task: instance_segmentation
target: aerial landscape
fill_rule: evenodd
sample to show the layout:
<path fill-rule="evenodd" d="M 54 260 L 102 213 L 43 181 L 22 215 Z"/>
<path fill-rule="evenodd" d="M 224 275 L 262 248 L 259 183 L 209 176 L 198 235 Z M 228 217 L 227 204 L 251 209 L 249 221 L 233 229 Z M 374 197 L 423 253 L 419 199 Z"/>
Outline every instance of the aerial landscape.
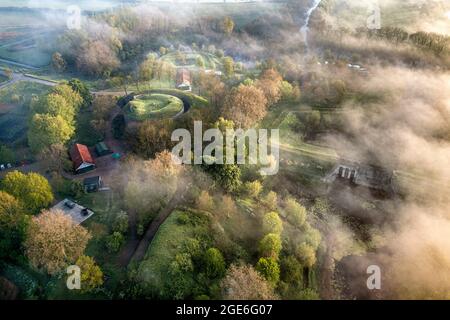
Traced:
<path fill-rule="evenodd" d="M 0 0 L 0 300 L 450 300 L 450 2 L 446 0 L 330 0 L 228 1 Z"/>

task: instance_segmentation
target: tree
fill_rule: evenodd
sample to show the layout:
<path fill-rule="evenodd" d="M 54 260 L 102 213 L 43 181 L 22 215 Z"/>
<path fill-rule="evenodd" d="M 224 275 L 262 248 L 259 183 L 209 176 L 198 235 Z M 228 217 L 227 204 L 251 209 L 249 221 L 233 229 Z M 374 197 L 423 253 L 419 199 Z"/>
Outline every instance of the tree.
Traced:
<path fill-rule="evenodd" d="M 200 210 L 209 211 L 213 210 L 214 206 L 214 202 L 212 197 L 210 196 L 208 192 L 203 190 L 197 200 L 197 206 Z"/>
<path fill-rule="evenodd" d="M 282 248 L 282 244 L 281 239 L 279 234 L 272 233 L 268 233 L 260 242 L 259 247 L 259 251 L 262 257 L 267 257 L 271 258 L 278 259 L 280 253 Z"/>
<path fill-rule="evenodd" d="M 116 253 L 119 251 L 125 240 L 123 235 L 119 232 L 115 231 L 117 232 L 115 232 L 107 237 L 106 238 L 106 247 L 109 253 Z"/>
<path fill-rule="evenodd" d="M 261 181 L 256 180 L 252 182 L 246 182 L 244 185 L 244 189 L 248 195 L 249 196 L 253 198 L 257 198 L 261 192 L 263 187 L 262 186 L 260 182 Z"/>
<path fill-rule="evenodd" d="M 30 123 L 28 133 L 28 143 L 31 149 L 34 153 L 38 153 L 45 148 L 55 144 L 65 144 L 73 135 L 75 131 L 74 127 L 68 123 L 60 115 L 54 116 L 47 114 L 34 114 Z"/>
<path fill-rule="evenodd" d="M 171 138 L 173 123 L 170 119 L 159 121 L 153 121 L 149 120 L 142 122 L 139 126 L 136 135 L 134 140 L 133 138 L 132 144 L 134 151 L 140 155 L 147 158 L 153 157 L 157 153 L 166 150 L 170 149 L 173 143 L 171 140 Z"/>
<path fill-rule="evenodd" d="M 75 263 L 78 258 L 82 255 L 91 236 L 87 230 L 81 226 L 75 224 L 71 217 L 68 216 L 61 211 L 45 211 L 38 216 L 33 218 L 27 233 L 27 239 L 25 242 L 26 254 L 32 266 L 40 270 L 43 270 L 52 275 L 62 270 L 68 265 Z"/>
<path fill-rule="evenodd" d="M 271 211 L 273 212 L 266 213 L 263 218 L 263 232 L 266 234 L 270 233 L 281 234 L 283 230 L 283 226 L 282 221 L 279 216 L 277 212 Z"/>
<path fill-rule="evenodd" d="M 265 206 L 271 210 L 276 210 L 278 206 L 278 196 L 276 192 L 272 191 L 270 191 L 263 199 L 262 201 Z"/>
<path fill-rule="evenodd" d="M 282 91 L 281 93 L 282 78 L 280 74 L 274 69 L 267 69 L 262 73 L 260 77 L 256 82 L 256 86 L 262 90 L 267 100 L 269 107 L 275 104 L 281 99 Z"/>
<path fill-rule="evenodd" d="M 294 256 L 291 255 L 281 259 L 281 279 L 285 282 L 296 287 L 301 287 L 303 283 L 303 272 L 302 267 Z"/>
<path fill-rule="evenodd" d="M 76 65 L 79 70 L 89 75 L 103 76 L 106 77 L 110 75 L 112 71 L 116 69 L 120 66 L 120 62 L 116 54 L 108 44 L 103 41 L 99 40 L 95 40 L 93 41 L 89 41 L 81 45 L 80 53 L 78 55 L 76 59 Z"/>
<path fill-rule="evenodd" d="M 3 145 L 0 145 L 0 164 L 14 163 L 15 161 L 15 155 L 13 151 L 9 148 Z"/>
<path fill-rule="evenodd" d="M 103 279 L 103 273 L 100 268 L 95 262 L 94 259 L 88 256 L 83 255 L 78 258 L 76 265 L 80 268 L 81 276 L 81 291 L 84 293 L 89 292 L 103 285 L 104 280 Z"/>
<path fill-rule="evenodd" d="M 274 286 L 278 283 L 280 276 L 280 268 L 278 263 L 275 259 L 271 258 L 260 258 L 256 265 L 255 269 L 270 283 Z"/>
<path fill-rule="evenodd" d="M 225 76 L 228 77 L 232 77 L 234 74 L 234 61 L 232 57 L 227 56 L 222 59 L 223 67 Z"/>
<path fill-rule="evenodd" d="M 224 18 L 222 22 L 222 29 L 224 33 L 228 36 L 233 32 L 234 26 L 235 25 L 233 19 L 229 17 L 228 16 Z"/>
<path fill-rule="evenodd" d="M 119 115 L 115 116 L 112 122 L 112 127 L 113 135 L 115 139 L 122 139 L 125 134 L 126 128 L 126 123 L 125 118 L 123 114 L 117 114 Z"/>
<path fill-rule="evenodd" d="M 221 252 L 217 249 L 215 248 L 211 248 L 206 251 L 204 258 L 204 262 L 205 266 L 206 274 L 210 279 L 220 278 L 224 275 L 226 270 L 225 267 L 225 262 Z"/>
<path fill-rule="evenodd" d="M 228 217 L 230 217 L 237 213 L 237 208 L 235 203 L 232 197 L 231 197 L 227 195 L 223 195 L 222 198 L 220 209 L 221 212 Z"/>
<path fill-rule="evenodd" d="M 62 96 L 67 102 L 70 106 L 72 106 L 76 114 L 79 111 L 84 102 L 83 98 L 80 93 L 73 89 L 70 85 L 66 84 L 61 84 L 52 88 L 51 93 L 54 94 Z"/>
<path fill-rule="evenodd" d="M 54 144 L 41 150 L 37 157 L 39 161 L 45 164 L 47 171 L 52 172 L 60 172 L 64 169 L 70 167 L 71 163 L 67 155 L 67 148 L 62 144 Z"/>
<path fill-rule="evenodd" d="M 79 93 L 83 100 L 82 107 L 86 107 L 90 106 L 93 100 L 93 96 L 90 91 L 86 84 L 78 79 L 73 78 L 75 79 L 71 79 L 68 83 L 75 92 Z"/>
<path fill-rule="evenodd" d="M 307 213 L 305 208 L 292 198 L 288 198 L 286 201 L 285 206 L 285 210 L 287 214 L 288 221 L 298 228 L 303 226 L 306 220 Z"/>
<path fill-rule="evenodd" d="M 207 172 L 211 174 L 212 176 L 226 192 L 233 192 L 239 189 L 241 182 L 241 169 L 235 164 L 214 164 L 210 165 L 204 164 L 203 166 Z"/>
<path fill-rule="evenodd" d="M 309 245 L 305 243 L 301 243 L 297 248 L 295 253 L 297 258 L 298 258 L 302 265 L 308 268 L 311 268 L 316 262 L 316 256 L 314 248 Z"/>
<path fill-rule="evenodd" d="M 222 295 L 225 300 L 273 300 L 277 298 L 273 290 L 273 287 L 251 266 L 247 265 L 241 266 L 235 265 L 231 265 L 227 272 L 226 276 L 221 283 Z"/>
<path fill-rule="evenodd" d="M 24 174 L 18 171 L 14 171 L 8 173 L 1 182 L 1 188 L 8 193 L 13 196 L 21 202 L 26 210 L 31 213 L 38 213 L 42 209 L 47 208 L 53 201 L 53 194 L 49 182 L 42 176 L 36 173 L 32 173 Z"/>
<path fill-rule="evenodd" d="M 54 116 L 54 117 L 59 116 L 65 120 L 68 124 L 73 125 L 75 117 L 76 111 L 74 107 L 66 98 L 61 95 L 53 93 L 51 93 L 38 100 L 33 101 L 31 105 L 32 110 L 37 114 L 42 114 Z"/>
<path fill-rule="evenodd" d="M 211 73 L 199 72 L 198 76 L 195 79 L 195 84 L 201 95 L 207 97 L 210 102 L 213 106 L 218 107 L 220 103 L 225 95 L 225 85 L 220 79 L 220 78 Z"/>
<path fill-rule="evenodd" d="M 55 52 L 52 56 L 52 66 L 55 71 L 59 72 L 63 72 L 66 68 L 66 62 L 63 57 L 59 52 Z"/>
<path fill-rule="evenodd" d="M 127 213 L 123 211 L 122 211 L 118 213 L 115 218 L 112 226 L 112 230 L 115 232 L 119 232 L 123 234 L 124 234 L 128 231 L 129 225 L 129 218 Z"/>
<path fill-rule="evenodd" d="M 200 68 L 204 68 L 205 66 L 205 62 L 202 56 L 198 56 L 196 59 L 196 65 Z"/>
<path fill-rule="evenodd" d="M 25 213 L 25 211 L 20 202 L 12 196 L 5 192 L 0 191 L 0 259 L 14 258 L 20 255 L 23 241 L 25 240 L 26 231 L 28 224 L 28 219 Z"/>
<path fill-rule="evenodd" d="M 233 121 L 237 127 L 248 128 L 264 118 L 267 112 L 267 100 L 262 90 L 253 86 L 240 85 L 236 88 L 233 88 L 230 93 L 226 97 L 222 109 L 222 114 L 225 118 Z"/>

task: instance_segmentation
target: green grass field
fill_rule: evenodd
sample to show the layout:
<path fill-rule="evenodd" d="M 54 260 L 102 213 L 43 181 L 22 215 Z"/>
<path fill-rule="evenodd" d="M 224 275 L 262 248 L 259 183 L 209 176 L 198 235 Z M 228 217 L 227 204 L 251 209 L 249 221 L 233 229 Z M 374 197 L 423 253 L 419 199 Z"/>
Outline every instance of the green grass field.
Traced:
<path fill-rule="evenodd" d="M 177 59 L 177 52 L 171 52 L 159 58 L 166 62 L 172 63 L 177 66 L 181 66 L 189 69 L 193 69 L 197 68 L 197 60 L 200 56 L 202 58 L 205 64 L 205 69 L 215 69 L 220 70 L 222 67 L 222 63 L 220 59 L 215 55 L 211 53 L 207 52 L 200 52 L 184 53 L 186 59 L 185 63 L 180 63 Z"/>
<path fill-rule="evenodd" d="M 145 94 L 137 96 L 126 107 L 127 116 L 133 120 L 140 121 L 150 119 L 158 119 L 174 117 L 177 114 L 183 110 L 183 102 L 178 98 L 174 96 L 163 94 L 152 93 L 150 94 Z"/>
<path fill-rule="evenodd" d="M 139 267 L 138 274 L 139 279 L 143 281 L 152 291 L 157 292 L 163 290 L 168 276 L 168 268 L 176 254 L 180 252 L 183 241 L 195 235 L 195 227 L 189 224 L 181 224 L 177 221 L 184 212 L 176 210 L 171 214 L 160 228 L 150 246 L 147 252 L 145 259 Z"/>

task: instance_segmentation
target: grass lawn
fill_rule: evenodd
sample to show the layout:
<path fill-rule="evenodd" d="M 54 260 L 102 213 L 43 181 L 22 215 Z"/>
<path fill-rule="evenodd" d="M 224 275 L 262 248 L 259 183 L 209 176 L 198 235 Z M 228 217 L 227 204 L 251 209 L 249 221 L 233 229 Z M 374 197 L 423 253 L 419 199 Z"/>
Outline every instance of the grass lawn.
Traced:
<path fill-rule="evenodd" d="M 183 243 L 186 239 L 191 238 L 196 236 L 202 226 L 189 223 L 180 223 L 179 220 L 183 215 L 188 215 L 193 213 L 175 210 L 167 219 L 163 224 L 158 231 L 147 252 L 145 259 L 140 265 L 138 269 L 138 278 L 144 282 L 146 286 L 153 292 L 159 292 L 163 291 L 166 283 L 169 279 L 168 269 L 176 254 L 181 252 Z"/>
<path fill-rule="evenodd" d="M 149 119 L 154 119 L 169 118 L 174 116 L 183 110 L 183 102 L 178 98 L 174 96 L 164 94 L 152 93 L 150 94 L 145 94 L 137 96 L 126 106 L 127 114 L 130 118 L 134 120 L 141 121 Z"/>
<path fill-rule="evenodd" d="M 215 69 L 220 70 L 222 67 L 222 63 L 220 59 L 215 55 L 211 53 L 207 52 L 193 52 L 183 53 L 186 59 L 185 63 L 180 63 L 177 59 L 177 52 L 171 52 L 161 57 L 162 60 L 166 62 L 172 63 L 177 66 L 181 66 L 187 68 L 193 69 L 197 68 L 197 60 L 200 56 L 202 58 L 205 64 L 205 69 Z"/>

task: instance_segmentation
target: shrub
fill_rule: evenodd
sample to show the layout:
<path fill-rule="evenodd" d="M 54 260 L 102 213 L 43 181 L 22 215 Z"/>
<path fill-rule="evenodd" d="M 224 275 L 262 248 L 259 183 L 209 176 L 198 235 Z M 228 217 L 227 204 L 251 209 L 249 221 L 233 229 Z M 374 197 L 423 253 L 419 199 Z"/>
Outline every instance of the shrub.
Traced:
<path fill-rule="evenodd" d="M 106 247 L 109 253 L 116 253 L 119 251 L 125 240 L 123 235 L 119 232 L 114 232 L 114 233 L 106 237 Z"/>

